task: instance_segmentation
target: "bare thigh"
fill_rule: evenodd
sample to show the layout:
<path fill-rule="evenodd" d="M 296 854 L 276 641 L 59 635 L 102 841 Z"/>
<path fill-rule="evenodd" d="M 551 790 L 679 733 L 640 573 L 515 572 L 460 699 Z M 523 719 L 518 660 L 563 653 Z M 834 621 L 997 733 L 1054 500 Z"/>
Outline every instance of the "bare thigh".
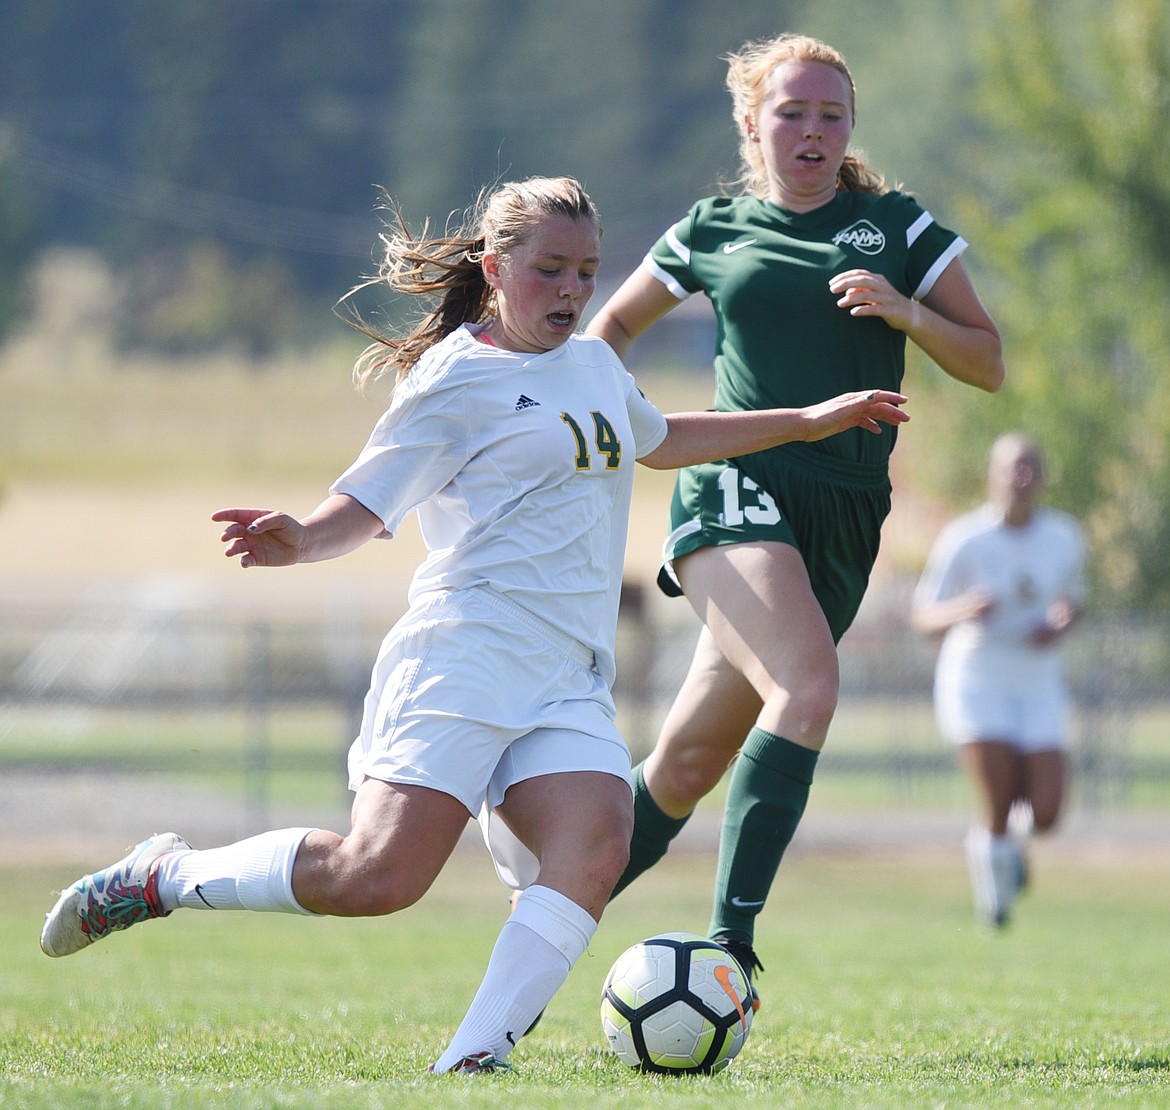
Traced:
<path fill-rule="evenodd" d="M 835 644 L 798 551 L 786 543 L 762 542 L 702 548 L 677 561 L 676 571 L 689 601 L 704 624 L 692 663 L 642 774 L 655 803 L 671 817 L 682 818 L 715 786 L 754 725 L 800 745 L 820 750 L 836 707 L 839 673 Z"/>
<path fill-rule="evenodd" d="M 689 814 L 700 800 L 717 784 L 742 745 L 747 732 L 754 726 L 763 703 L 750 683 L 726 660 L 706 626 L 702 628 L 687 674 L 663 724 L 657 744 L 643 766 L 644 781 L 656 803 L 667 815 L 678 819 Z"/>
<path fill-rule="evenodd" d="M 760 727 L 806 747 L 820 750 L 836 707 L 839 677 L 836 649 L 826 620 L 812 590 L 802 557 L 794 547 L 780 542 L 761 542 L 702 548 L 679 561 L 677 572 L 689 600 L 727 661 L 748 681 L 763 704 L 757 719 Z"/>
<path fill-rule="evenodd" d="M 1032 807 L 1035 830 L 1041 832 L 1052 829 L 1059 819 L 1063 803 L 1066 774 L 1066 759 L 1062 749 L 1046 749 L 1025 754 L 1023 758 L 1024 796 Z"/>
<path fill-rule="evenodd" d="M 497 811 L 515 834 L 541 862 L 537 882 L 564 894 L 598 920 L 627 861 L 633 822 L 632 795 L 627 783 L 614 775 L 599 772 L 577 771 L 528 778 L 510 787 Z"/>
<path fill-rule="evenodd" d="M 987 825 L 992 835 L 1001 836 L 1006 832 L 1009 813 L 1013 802 L 1021 794 L 1024 785 L 1021 753 L 1012 744 L 998 740 L 978 740 L 961 745 L 958 750 L 960 760 L 979 791 Z"/>
<path fill-rule="evenodd" d="M 1054 749 L 1025 753 L 1010 743 L 994 740 L 981 740 L 959 746 L 959 754 L 963 764 L 980 791 L 989 830 L 997 836 L 1006 834 L 1009 814 L 1014 801 L 1021 800 L 1028 802 L 1032 809 L 1035 829 L 1040 832 L 1049 829 L 1057 822 L 1063 802 L 1065 775 L 1065 759 L 1063 751 Z"/>
<path fill-rule="evenodd" d="M 470 817 L 465 806 L 451 795 L 422 786 L 390 783 L 368 777 L 357 790 L 352 809 L 350 833 L 346 836 L 317 829 L 303 841 L 294 865 L 293 889 L 299 903 L 310 911 L 340 916 L 366 916 L 390 913 L 415 903 L 430 887 L 455 847 Z"/>

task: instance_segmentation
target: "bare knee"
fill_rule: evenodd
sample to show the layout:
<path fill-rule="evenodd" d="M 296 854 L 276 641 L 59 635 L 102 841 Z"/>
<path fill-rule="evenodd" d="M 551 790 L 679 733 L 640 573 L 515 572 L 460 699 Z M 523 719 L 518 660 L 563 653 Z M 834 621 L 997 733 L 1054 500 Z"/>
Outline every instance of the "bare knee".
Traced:
<path fill-rule="evenodd" d="M 294 893 L 301 905 L 312 912 L 344 917 L 384 916 L 408 907 L 418 901 L 430 886 L 431 880 L 399 858 L 390 864 L 382 857 L 365 853 L 343 840 L 328 855 L 298 856 L 293 878 Z"/>
<path fill-rule="evenodd" d="M 839 680 L 835 671 L 831 674 L 821 676 L 817 681 L 807 684 L 800 693 L 799 701 L 811 726 L 822 731 L 827 731 L 837 710 L 839 695 Z"/>
<path fill-rule="evenodd" d="M 567 836 L 557 838 L 555 850 L 562 862 L 585 876 L 586 883 L 608 893 L 628 865 L 633 828 L 632 806 L 623 806 L 619 811 L 610 813 L 608 818 L 593 820 L 575 831 L 569 830 Z"/>
<path fill-rule="evenodd" d="M 362 876 L 362 880 L 348 885 L 345 895 L 349 904 L 348 916 L 383 916 L 400 911 L 414 904 L 425 894 L 427 887 L 411 877 L 402 874 L 401 870 L 381 875 Z"/>
<path fill-rule="evenodd" d="M 598 920 L 629 859 L 630 826 L 622 822 L 621 829 L 577 840 L 575 844 L 564 842 L 548 846 L 541 856 L 541 866 L 537 881 L 560 891 Z"/>
<path fill-rule="evenodd" d="M 827 733 L 838 705 L 839 685 L 836 669 L 805 680 L 791 690 L 777 690 L 765 701 L 765 708 L 761 715 L 761 722 L 766 728 L 770 722 L 777 734 L 795 742 L 809 744 L 811 740 L 819 747 Z"/>
<path fill-rule="evenodd" d="M 657 804 L 668 813 L 689 812 L 718 784 L 730 763 L 730 757 L 720 749 L 692 748 L 663 761 L 652 774 L 648 771 L 646 775 L 648 787 Z"/>
<path fill-rule="evenodd" d="M 629 859 L 630 836 L 628 831 L 625 836 L 608 836 L 586 864 L 586 870 L 578 887 L 579 897 L 574 899 L 597 920 L 599 920 L 616 884 L 624 872 Z"/>
<path fill-rule="evenodd" d="M 602 844 L 598 846 L 589 865 L 592 884 L 608 894 L 624 872 L 629 860 L 632 829 L 624 826 L 621 833 L 607 836 Z"/>
<path fill-rule="evenodd" d="M 396 876 L 363 876 L 360 882 L 338 884 L 329 902 L 330 909 L 323 911 L 335 916 L 352 917 L 365 917 L 384 916 L 406 908 L 418 901 L 426 889 L 416 889 L 414 884 L 403 881 Z"/>

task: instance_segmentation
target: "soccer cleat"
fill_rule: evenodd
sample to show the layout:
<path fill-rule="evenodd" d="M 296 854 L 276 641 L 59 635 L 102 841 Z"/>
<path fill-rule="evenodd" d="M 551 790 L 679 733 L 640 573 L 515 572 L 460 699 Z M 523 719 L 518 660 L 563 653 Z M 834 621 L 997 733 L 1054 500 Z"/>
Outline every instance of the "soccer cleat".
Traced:
<path fill-rule="evenodd" d="M 726 950 L 736 961 L 742 969 L 750 989 L 753 1012 L 759 1012 L 761 1004 L 757 990 L 752 980 L 753 972 L 765 970 L 749 940 L 743 937 L 733 936 L 716 939 L 716 943 Z"/>
<path fill-rule="evenodd" d="M 493 1074 L 497 1072 L 505 1072 L 511 1069 L 511 1065 L 497 1058 L 491 1053 L 486 1051 L 468 1055 L 462 1058 L 443 1074 L 459 1074 L 472 1075 Z M 427 1069 L 433 1074 L 433 1065 Z"/>
<path fill-rule="evenodd" d="M 125 858 L 102 870 L 83 877 L 62 893 L 57 903 L 47 915 L 40 939 L 40 947 L 50 957 L 60 957 L 74 953 L 114 932 L 146 920 L 168 916 L 170 911 L 163 910 L 157 896 L 157 863 L 163 855 L 178 850 L 191 850 L 188 842 L 173 832 L 154 835 L 135 847 Z"/>

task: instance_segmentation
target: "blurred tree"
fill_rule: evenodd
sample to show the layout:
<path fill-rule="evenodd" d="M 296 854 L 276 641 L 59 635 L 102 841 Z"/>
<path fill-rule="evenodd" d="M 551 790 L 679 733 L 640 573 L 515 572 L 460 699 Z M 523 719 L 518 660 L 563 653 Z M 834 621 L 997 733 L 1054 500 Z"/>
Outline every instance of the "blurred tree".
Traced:
<path fill-rule="evenodd" d="M 410 92 L 398 100 L 384 127 L 385 184 L 413 218 L 462 211 L 483 184 L 540 173 L 578 176 L 599 205 L 606 227 L 606 269 L 613 277 L 636 262 L 659 232 L 697 198 L 716 190 L 719 178 L 734 176 L 736 144 L 720 56 L 748 38 L 778 32 L 806 7 L 804 0 L 742 0 L 729 20 L 727 10 L 703 0 L 599 0 L 567 10 L 534 0 L 479 0 L 471 4 L 438 3 L 407 25 L 398 59 L 400 85 Z M 443 17 L 458 9 L 459 19 Z"/>
<path fill-rule="evenodd" d="M 221 244 L 205 241 L 182 250 L 156 252 L 142 256 L 132 270 L 125 299 L 127 308 L 121 315 L 121 345 L 126 348 L 146 348 L 169 354 L 185 354 L 232 346 L 253 360 L 269 356 L 282 347 L 310 344 L 317 329 L 306 327 L 304 306 L 286 260 L 277 255 L 256 255 L 245 261 L 233 260 Z"/>
<path fill-rule="evenodd" d="M 1164 371 L 1170 331 L 1170 147 L 1164 137 L 1170 98 L 1170 16 L 1162 0 L 998 0 L 969 13 L 980 72 L 976 105 L 983 122 L 971 163 L 976 169 L 959 223 L 978 245 L 983 289 L 1003 330 L 1009 374 L 1004 391 L 992 400 L 968 392 L 926 388 L 927 407 L 945 410 L 950 419 L 928 422 L 949 432 L 945 451 L 932 453 L 932 472 L 950 497 L 972 496 L 981 481 L 984 451 L 992 435 L 1010 426 L 1024 427 L 1043 440 L 1053 465 L 1053 501 L 1085 520 L 1093 544 L 1099 601 L 1123 607 L 1170 609 L 1170 500 L 1170 376 Z"/>
<path fill-rule="evenodd" d="M 414 219 L 463 209 L 481 186 L 505 176 L 567 172 L 583 179 L 606 215 L 608 268 L 615 273 L 633 263 L 665 223 L 734 168 L 734 145 L 719 55 L 747 38 L 795 25 L 808 0 L 739 0 L 732 14 L 706 0 L 599 0 L 567 10 L 536 0 L 248 0 L 188 0 L 182 5 L 114 0 L 96 7 L 85 0 L 10 0 L 0 8 L 0 123 L 12 129 L 15 170 L 44 197 L 41 241 L 98 247 L 117 269 L 178 267 L 216 245 L 222 263 L 243 273 L 278 258 L 294 279 L 286 294 L 312 298 L 317 308 L 304 316 L 332 327 L 327 307 L 369 264 L 377 230 L 375 185 L 390 187 Z M 140 343 L 152 336 L 130 317 L 120 333 Z"/>

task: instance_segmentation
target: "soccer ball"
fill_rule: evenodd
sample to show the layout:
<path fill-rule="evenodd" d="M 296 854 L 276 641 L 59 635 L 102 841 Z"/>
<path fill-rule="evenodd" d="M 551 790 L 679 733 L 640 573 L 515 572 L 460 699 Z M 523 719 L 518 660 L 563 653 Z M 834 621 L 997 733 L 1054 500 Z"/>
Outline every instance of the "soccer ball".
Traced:
<path fill-rule="evenodd" d="M 726 1067 L 742 1048 L 750 1029 L 753 1014 L 749 981 L 737 961 L 712 940 L 682 931 L 654 936 L 627 949 L 615 962 L 604 983 L 601 1004 L 602 1027 L 610 1047 L 623 1062 L 647 1072 L 671 1074 L 714 1073 Z"/>

